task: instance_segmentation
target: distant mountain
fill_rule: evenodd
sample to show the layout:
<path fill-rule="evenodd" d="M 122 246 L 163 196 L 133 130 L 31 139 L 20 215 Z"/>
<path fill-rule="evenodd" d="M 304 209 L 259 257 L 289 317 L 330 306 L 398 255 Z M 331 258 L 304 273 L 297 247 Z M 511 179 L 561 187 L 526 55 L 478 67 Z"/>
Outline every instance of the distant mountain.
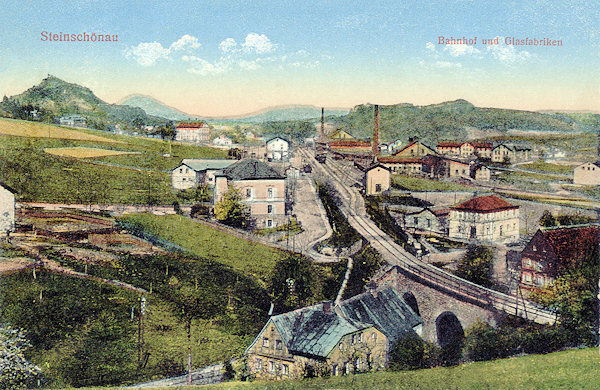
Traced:
<path fill-rule="evenodd" d="M 418 137 L 427 142 L 436 143 L 442 140 L 467 140 L 468 129 L 476 129 L 486 131 L 505 132 L 512 129 L 525 130 L 570 132 L 577 131 L 592 131 L 594 121 L 600 118 L 597 114 L 590 114 L 580 117 L 573 115 L 557 113 L 545 113 L 505 109 L 477 107 L 465 100 L 459 100 L 424 106 L 416 106 L 407 103 L 379 106 L 380 120 L 380 140 L 389 141 L 397 139 L 406 140 L 410 137 Z M 374 109 L 372 104 L 357 105 L 346 115 L 332 120 L 335 126 L 343 129 L 356 137 L 368 139 L 372 136 L 374 125 Z"/>
<path fill-rule="evenodd" d="M 10 113 L 15 117 L 25 119 L 32 115 L 30 111 L 41 112 L 48 121 L 56 120 L 61 116 L 71 114 L 79 114 L 95 127 L 103 129 L 115 124 L 134 125 L 148 125 L 165 123 L 166 119 L 149 115 L 141 108 L 127 105 L 109 104 L 100 99 L 88 88 L 73 83 L 69 83 L 50 75 L 39 84 L 30 88 L 22 93 L 3 100 L 0 106 L 1 109 Z"/>
<path fill-rule="evenodd" d="M 126 105 L 143 109 L 147 114 L 165 118 L 175 121 L 180 121 L 199 118 L 197 116 L 188 114 L 175 108 L 169 106 L 149 96 L 141 95 L 130 95 L 118 103 L 122 105 Z"/>
<path fill-rule="evenodd" d="M 229 119 L 239 121 L 254 123 L 277 121 L 304 120 L 320 118 L 321 114 L 321 108 L 316 106 L 306 105 L 291 105 L 289 106 L 281 106 L 271 107 L 255 112 L 227 118 L 218 118 L 221 119 Z M 349 109 L 337 108 L 325 108 L 325 114 L 328 116 L 341 116 L 349 113 Z"/>
<path fill-rule="evenodd" d="M 206 116 L 189 114 L 167 105 L 149 96 L 139 95 L 131 95 L 118 103 L 144 109 L 148 114 L 162 117 L 177 121 L 181 120 L 196 119 L 200 119 L 215 123 L 224 122 L 233 122 L 256 123 L 275 121 L 303 120 L 319 118 L 321 114 L 321 108 L 316 106 L 306 105 L 291 105 L 270 107 L 246 114 L 226 116 Z M 340 116 L 348 113 L 350 109 L 336 108 L 325 108 L 326 115 Z"/>

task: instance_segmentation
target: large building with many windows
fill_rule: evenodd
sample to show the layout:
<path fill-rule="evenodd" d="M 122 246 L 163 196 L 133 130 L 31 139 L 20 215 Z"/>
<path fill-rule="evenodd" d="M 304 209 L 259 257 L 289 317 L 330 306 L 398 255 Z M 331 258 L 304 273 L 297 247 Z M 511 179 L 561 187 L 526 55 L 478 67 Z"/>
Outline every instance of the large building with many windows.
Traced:
<path fill-rule="evenodd" d="M 285 177 L 264 162 L 254 159 L 243 159 L 215 174 L 214 203 L 221 201 L 224 195 L 231 187 L 240 192 L 243 201 L 249 209 L 250 217 L 254 219 L 257 227 L 276 227 L 286 222 L 286 184 Z"/>
<path fill-rule="evenodd" d="M 514 205 L 494 195 L 488 195 L 489 196 L 476 197 L 450 208 L 448 220 L 449 237 L 452 238 L 477 241 L 498 242 L 516 242 L 519 238 L 519 206 Z"/>

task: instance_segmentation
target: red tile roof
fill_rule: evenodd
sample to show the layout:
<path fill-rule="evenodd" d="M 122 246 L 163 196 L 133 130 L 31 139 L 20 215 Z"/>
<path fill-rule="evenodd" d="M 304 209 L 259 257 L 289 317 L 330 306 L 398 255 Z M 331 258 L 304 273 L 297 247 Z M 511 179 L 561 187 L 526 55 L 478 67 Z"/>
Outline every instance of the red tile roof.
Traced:
<path fill-rule="evenodd" d="M 546 241 L 551 248 L 564 265 L 568 263 L 575 263 L 584 260 L 593 252 L 594 248 L 598 246 L 599 239 L 598 238 L 599 230 L 598 226 L 589 225 L 584 226 L 564 227 L 545 229 L 541 230 Z"/>
<path fill-rule="evenodd" d="M 454 142 L 439 142 L 437 145 L 437 147 L 459 147 L 464 143 Z"/>
<path fill-rule="evenodd" d="M 512 209 L 517 209 L 520 207 L 511 204 L 501 199 L 494 195 L 485 196 L 474 198 L 460 204 L 457 206 L 451 208 L 454 210 L 471 212 L 480 213 L 488 213 L 495 212 Z"/>
<path fill-rule="evenodd" d="M 206 126 L 208 125 L 204 122 L 199 122 L 201 123 L 181 123 L 177 126 L 178 130 L 180 128 L 201 128 Z"/>
<path fill-rule="evenodd" d="M 425 159 L 421 158 L 408 158 L 388 157 L 379 157 L 378 160 L 381 163 L 396 163 L 400 164 L 411 163 L 423 163 Z"/>

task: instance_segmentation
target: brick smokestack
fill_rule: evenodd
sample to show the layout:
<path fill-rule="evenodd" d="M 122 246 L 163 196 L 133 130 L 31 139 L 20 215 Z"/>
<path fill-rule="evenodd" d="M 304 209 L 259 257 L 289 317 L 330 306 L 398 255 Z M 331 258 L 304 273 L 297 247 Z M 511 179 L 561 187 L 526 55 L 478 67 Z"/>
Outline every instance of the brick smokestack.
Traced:
<path fill-rule="evenodd" d="M 379 109 L 377 104 L 375 105 L 374 106 L 374 111 L 375 125 L 374 132 L 372 140 L 372 150 L 375 162 L 376 160 L 377 162 L 377 157 L 379 154 Z"/>
<path fill-rule="evenodd" d="M 325 140 L 324 123 L 324 107 L 322 107 L 321 110 L 321 140 L 323 141 Z"/>

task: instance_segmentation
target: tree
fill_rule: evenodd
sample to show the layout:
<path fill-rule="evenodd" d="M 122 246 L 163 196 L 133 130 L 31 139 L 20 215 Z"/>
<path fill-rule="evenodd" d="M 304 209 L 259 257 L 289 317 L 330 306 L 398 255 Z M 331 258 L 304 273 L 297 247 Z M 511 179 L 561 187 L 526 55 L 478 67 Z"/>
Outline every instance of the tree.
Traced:
<path fill-rule="evenodd" d="M 473 326 L 467 330 L 465 337 L 465 353 L 468 358 L 474 361 L 482 361 L 491 360 L 503 357 L 503 351 L 505 348 L 500 333 L 494 328 L 488 324 L 481 321 L 477 320 Z"/>
<path fill-rule="evenodd" d="M 242 197 L 239 190 L 230 185 L 222 200 L 216 203 L 214 209 L 216 219 L 225 224 L 235 227 L 244 228 L 248 227 L 250 222 L 248 209 L 242 201 Z"/>
<path fill-rule="evenodd" d="M 552 214 L 547 210 L 545 210 L 542 215 L 539 222 L 539 225 L 543 227 L 548 227 L 555 226 L 556 224 L 556 220 Z"/>
<path fill-rule="evenodd" d="M 455 274 L 460 277 L 485 287 L 491 287 L 493 284 L 492 274 L 493 270 L 493 252 L 491 248 L 478 245 L 472 244 L 468 246 L 466 254 L 459 260 Z"/>
<path fill-rule="evenodd" d="M 24 352 L 30 347 L 30 343 L 25 337 L 21 330 L 13 329 L 9 324 L 0 324 L 0 389 L 13 389 L 25 387 L 33 381 L 41 371 L 41 369 L 27 360 L 24 356 Z"/>
<path fill-rule="evenodd" d="M 272 296 L 273 300 L 286 307 L 295 308 L 312 304 L 315 299 L 320 293 L 320 288 L 315 277 L 316 271 L 315 266 L 303 256 L 290 254 L 286 257 L 278 261 L 271 275 L 269 283 L 269 289 Z"/>

